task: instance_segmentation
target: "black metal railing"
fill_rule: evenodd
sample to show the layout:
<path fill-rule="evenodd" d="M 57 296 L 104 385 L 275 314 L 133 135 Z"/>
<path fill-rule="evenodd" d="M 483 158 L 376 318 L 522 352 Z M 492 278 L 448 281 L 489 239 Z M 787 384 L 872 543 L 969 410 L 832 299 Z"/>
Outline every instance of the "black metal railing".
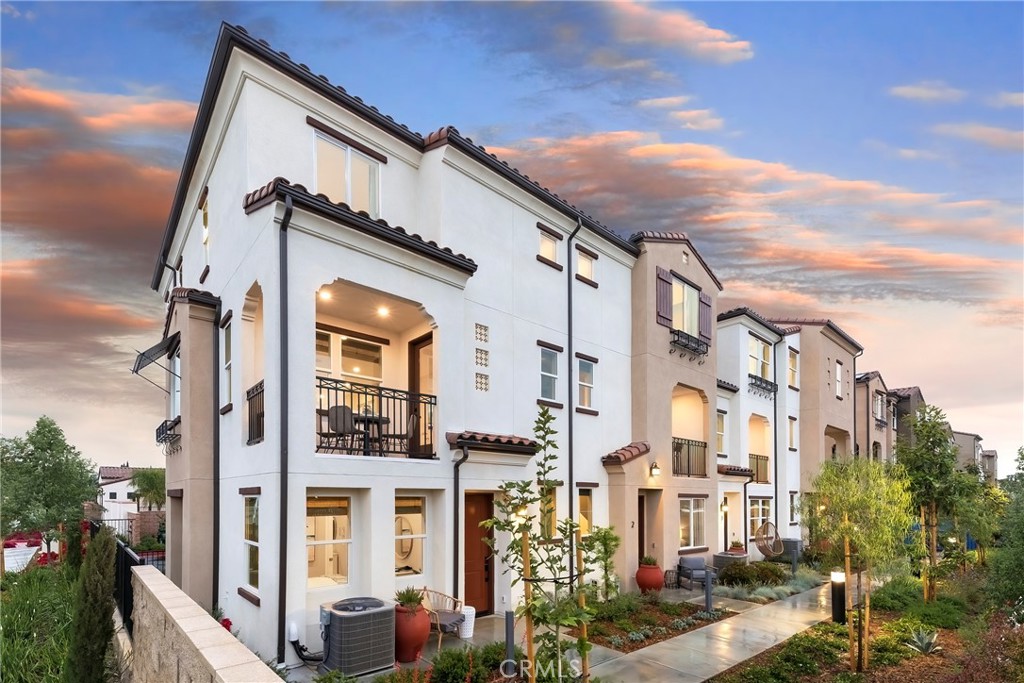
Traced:
<path fill-rule="evenodd" d="M 246 398 L 248 414 L 248 432 L 247 445 L 251 445 L 259 443 L 263 441 L 265 432 L 264 381 L 260 380 L 257 384 L 250 388 L 246 392 Z"/>
<path fill-rule="evenodd" d="M 753 374 L 748 374 L 749 385 L 758 390 L 770 393 L 776 393 L 778 389 L 778 385 L 774 382 Z"/>
<path fill-rule="evenodd" d="M 672 475 L 677 476 L 707 476 L 707 442 L 672 437 Z"/>
<path fill-rule="evenodd" d="M 886 418 L 882 417 L 875 416 L 875 424 L 876 428 L 882 430 L 886 429 L 888 422 Z"/>
<path fill-rule="evenodd" d="M 671 329 L 671 344 L 681 349 L 700 355 L 707 355 L 709 348 L 708 343 L 681 330 Z"/>
<path fill-rule="evenodd" d="M 754 472 L 754 477 L 753 481 L 756 483 L 769 483 L 768 473 L 769 457 L 764 455 L 754 454 L 749 454 L 750 469 Z"/>
<path fill-rule="evenodd" d="M 174 429 L 180 424 L 180 416 L 170 420 L 165 420 L 158 425 L 155 434 L 155 439 L 157 444 L 163 444 L 168 443 L 180 437 Z"/>
<path fill-rule="evenodd" d="M 164 561 L 161 553 L 158 562 L 155 556 L 151 561 L 136 554 L 128 545 L 119 538 L 116 540 L 115 563 L 114 599 L 129 637 L 133 635 L 133 607 L 134 603 L 133 596 L 131 567 L 147 564 L 154 564 L 162 573 L 164 569 Z M 109 520 L 105 522 L 90 521 L 90 538 L 94 538 L 103 525 L 115 520 Z"/>
<path fill-rule="evenodd" d="M 422 458 L 431 459 L 437 457 L 433 439 L 436 396 L 380 386 L 322 377 L 316 377 L 318 398 L 317 415 L 317 452 Z"/>

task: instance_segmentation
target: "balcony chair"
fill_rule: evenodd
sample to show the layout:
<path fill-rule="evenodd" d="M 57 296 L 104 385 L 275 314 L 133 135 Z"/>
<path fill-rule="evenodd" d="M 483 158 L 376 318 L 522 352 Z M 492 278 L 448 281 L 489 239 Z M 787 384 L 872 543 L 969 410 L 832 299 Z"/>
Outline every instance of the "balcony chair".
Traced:
<path fill-rule="evenodd" d="M 439 652 L 444 633 L 453 633 L 458 634 L 460 627 L 466 618 L 462 612 L 463 602 L 455 598 L 434 590 L 424 588 L 422 591 L 423 599 L 422 603 L 430 618 L 431 630 L 438 631 L 438 643 L 437 647 Z"/>
<path fill-rule="evenodd" d="M 386 452 L 396 452 L 410 454 L 410 446 L 417 432 L 419 417 L 415 412 L 410 412 L 407 420 L 406 431 L 403 433 L 380 434 L 382 455 Z"/>
<path fill-rule="evenodd" d="M 695 581 L 700 583 L 703 586 L 708 577 L 706 571 L 704 558 L 697 556 L 681 556 L 678 560 L 678 576 L 680 583 L 684 577 L 689 581 L 689 588 L 692 589 Z"/>
<path fill-rule="evenodd" d="M 366 434 L 355 426 L 352 410 L 347 406 L 331 406 L 327 412 L 327 431 L 319 433 L 320 441 L 320 448 L 331 453 L 338 451 L 352 453 L 361 452 Z"/>

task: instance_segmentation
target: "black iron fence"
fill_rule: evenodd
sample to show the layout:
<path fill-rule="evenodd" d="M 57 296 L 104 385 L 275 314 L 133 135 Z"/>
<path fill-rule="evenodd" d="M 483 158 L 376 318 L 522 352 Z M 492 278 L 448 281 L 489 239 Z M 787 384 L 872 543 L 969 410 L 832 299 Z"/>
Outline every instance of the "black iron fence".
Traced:
<path fill-rule="evenodd" d="M 103 526 L 108 526 L 116 533 L 114 599 L 129 637 L 133 635 L 133 596 L 131 567 L 143 565 L 152 565 L 165 574 L 165 551 L 146 551 L 138 553 L 132 550 L 122 537 L 130 538 L 131 520 L 105 520 L 101 521 L 90 521 L 90 538 L 94 537 Z M 120 526 L 127 529 L 127 533 L 122 535 L 117 529 L 120 522 L 125 522 L 129 524 Z"/>
<path fill-rule="evenodd" d="M 133 519 L 103 519 L 102 524 L 110 527 L 118 538 L 124 542 L 129 543 L 132 536 L 133 523 Z"/>
<path fill-rule="evenodd" d="M 263 441 L 265 432 L 264 381 L 260 380 L 257 384 L 250 388 L 246 392 L 246 396 L 248 415 L 248 435 L 247 444 L 252 445 Z"/>
<path fill-rule="evenodd" d="M 768 468 L 769 460 L 768 456 L 756 454 L 749 454 L 750 469 L 754 472 L 754 477 L 753 481 L 756 483 L 769 483 L 768 472 Z"/>
<path fill-rule="evenodd" d="M 673 437 L 672 442 L 672 472 L 674 476 L 707 476 L 707 442 Z"/>
<path fill-rule="evenodd" d="M 434 417 L 437 400 L 436 396 L 338 379 L 317 377 L 317 431 L 319 452 L 419 458 L 436 458 L 436 451 L 434 441 Z"/>

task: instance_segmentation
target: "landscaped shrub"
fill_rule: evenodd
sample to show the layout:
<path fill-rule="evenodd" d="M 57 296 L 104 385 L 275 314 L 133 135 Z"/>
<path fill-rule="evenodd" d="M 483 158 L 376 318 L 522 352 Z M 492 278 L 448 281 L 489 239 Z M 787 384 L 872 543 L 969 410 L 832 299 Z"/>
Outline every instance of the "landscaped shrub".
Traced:
<path fill-rule="evenodd" d="M 109 527 L 104 526 L 91 541 L 75 588 L 74 613 L 70 646 L 62 679 L 66 683 L 105 683 L 105 658 L 114 633 L 112 618 L 114 607 L 113 591 L 114 577 L 115 541 Z"/>
<path fill-rule="evenodd" d="M 914 633 L 925 628 L 924 624 L 917 616 L 903 616 L 898 619 L 883 624 L 880 630 L 883 633 L 891 635 L 902 641 L 910 639 Z"/>
<path fill-rule="evenodd" d="M 911 605 L 923 601 L 923 593 L 920 581 L 911 577 L 895 577 L 883 586 L 873 591 L 871 595 L 871 605 L 873 609 L 889 611 L 904 611 Z"/>
<path fill-rule="evenodd" d="M 615 620 L 630 616 L 641 610 L 642 604 L 639 595 L 635 593 L 622 593 L 605 602 L 597 604 L 595 608 L 595 619 L 602 619 L 615 622 Z"/>
<path fill-rule="evenodd" d="M 756 583 L 771 586 L 781 585 L 787 580 L 789 573 L 784 567 L 777 564 L 765 561 L 755 562 L 750 565 L 754 570 L 756 578 Z"/>
<path fill-rule="evenodd" d="M 0 648 L 0 678 L 6 683 L 57 683 L 69 649 L 74 588 L 73 576 L 62 567 L 31 567 L 21 572 L 5 574 L 0 621 L 2 644 Z"/>
<path fill-rule="evenodd" d="M 339 670 L 332 670 L 327 672 L 313 676 L 312 681 L 315 683 L 357 683 L 358 679 L 355 677 L 345 674 Z"/>
<path fill-rule="evenodd" d="M 486 645 L 479 649 L 479 657 L 481 665 L 486 669 L 490 671 L 499 671 L 501 664 L 506 658 L 506 651 L 504 641 L 494 641 Z M 514 650 L 513 659 L 517 664 L 525 658 L 523 651 L 518 645 L 514 645 Z M 592 634 L 597 625 L 596 625 L 589 630 Z"/>
<path fill-rule="evenodd" d="M 913 651 L 905 646 L 905 640 L 889 633 L 883 633 L 874 637 L 870 643 L 871 661 L 874 666 L 888 666 L 896 664 L 914 655 Z"/>
<path fill-rule="evenodd" d="M 670 628 L 677 630 L 683 630 L 689 628 L 695 624 L 695 620 L 688 618 L 678 618 L 670 621 Z"/>
<path fill-rule="evenodd" d="M 751 585 L 757 583 L 757 570 L 751 565 L 738 563 L 729 565 L 721 570 L 718 574 L 718 582 L 724 586 Z"/>
<path fill-rule="evenodd" d="M 661 613 L 667 616 L 681 616 L 683 611 L 682 607 L 679 603 L 663 602 L 658 606 Z"/>
<path fill-rule="evenodd" d="M 432 660 L 433 674 L 431 678 L 431 683 L 484 683 L 489 680 L 489 673 L 482 663 L 479 653 L 471 648 L 464 649 L 445 649 L 438 652 Z"/>
<path fill-rule="evenodd" d="M 912 605 L 905 611 L 908 615 L 917 617 L 926 625 L 941 628 L 954 629 L 959 628 L 966 613 L 966 606 L 960 601 L 954 598 L 940 595 L 936 601 L 928 603 L 919 602 Z"/>
<path fill-rule="evenodd" d="M 67 553 L 66 558 L 66 562 L 73 576 L 77 577 L 83 561 L 83 546 L 82 548 L 83 535 L 81 524 L 76 521 L 68 526 L 66 534 Z"/>

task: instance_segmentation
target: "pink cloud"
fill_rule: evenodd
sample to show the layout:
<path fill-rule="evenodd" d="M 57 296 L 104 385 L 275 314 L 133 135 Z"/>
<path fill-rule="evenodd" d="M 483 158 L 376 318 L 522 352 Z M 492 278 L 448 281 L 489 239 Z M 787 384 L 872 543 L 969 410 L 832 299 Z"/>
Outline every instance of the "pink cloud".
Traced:
<path fill-rule="evenodd" d="M 951 103 L 960 101 L 967 95 L 966 91 L 954 88 L 940 80 L 925 80 L 914 84 L 890 87 L 889 93 L 896 97 L 927 103 Z"/>
<path fill-rule="evenodd" d="M 1014 130 L 975 123 L 959 123 L 957 124 L 940 124 L 932 127 L 932 131 L 941 135 L 955 137 L 975 142 L 994 149 L 1018 152 L 1024 151 L 1024 131 Z"/>
<path fill-rule="evenodd" d="M 618 39 L 628 43 L 646 43 L 676 50 L 697 59 L 722 64 L 727 64 L 752 58 L 753 50 L 750 41 L 740 40 L 723 30 L 710 27 L 704 22 L 695 18 L 687 11 L 631 0 L 622 0 L 605 5 L 612 14 L 613 28 Z"/>
<path fill-rule="evenodd" d="M 702 131 L 721 129 L 724 125 L 724 119 L 715 116 L 713 110 L 709 109 L 703 109 L 699 110 L 687 110 L 675 111 L 670 114 L 670 117 L 682 123 L 683 128 Z"/>

